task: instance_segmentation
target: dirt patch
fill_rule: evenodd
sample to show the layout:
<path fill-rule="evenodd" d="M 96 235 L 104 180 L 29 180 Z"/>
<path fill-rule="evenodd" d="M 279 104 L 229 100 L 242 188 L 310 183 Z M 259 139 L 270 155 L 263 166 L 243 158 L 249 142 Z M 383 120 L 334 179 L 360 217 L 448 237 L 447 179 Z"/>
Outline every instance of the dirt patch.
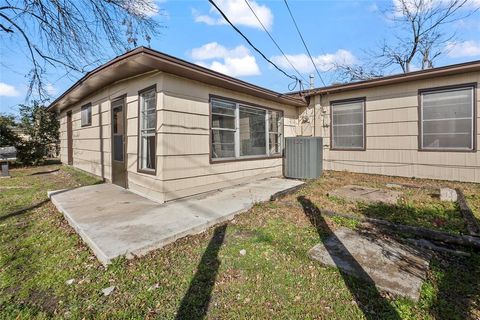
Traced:
<path fill-rule="evenodd" d="M 401 192 L 391 190 L 375 188 L 368 187 L 355 185 L 347 185 L 340 188 L 333 190 L 330 195 L 343 198 L 348 201 L 359 201 L 367 203 L 378 203 L 395 204 L 402 194 Z"/>
<path fill-rule="evenodd" d="M 58 301 L 56 296 L 44 290 L 35 290 L 30 293 L 29 297 L 29 301 L 28 303 L 37 307 L 42 311 L 50 315 L 53 315 L 58 305 Z"/>

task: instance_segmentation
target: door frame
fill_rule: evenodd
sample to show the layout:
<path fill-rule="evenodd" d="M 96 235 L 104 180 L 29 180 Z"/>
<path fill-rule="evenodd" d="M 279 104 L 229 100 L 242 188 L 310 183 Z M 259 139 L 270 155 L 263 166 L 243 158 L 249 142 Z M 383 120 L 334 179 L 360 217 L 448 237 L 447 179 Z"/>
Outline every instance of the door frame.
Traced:
<path fill-rule="evenodd" d="M 73 126 L 72 111 L 68 111 L 66 114 L 66 118 L 67 124 L 66 122 L 67 130 L 67 164 L 69 165 L 73 165 Z"/>
<path fill-rule="evenodd" d="M 127 130 L 126 103 L 126 99 L 127 95 L 125 94 L 111 100 L 110 111 L 110 122 L 111 130 L 110 134 L 111 150 L 111 181 L 113 184 L 114 176 L 113 164 L 114 160 L 114 145 L 113 136 L 114 132 L 113 119 L 113 112 L 114 104 L 120 101 L 122 102 L 123 124 L 124 131 L 123 133 L 124 137 L 123 142 L 123 160 L 124 166 L 123 164 L 124 173 L 125 189 L 129 188 L 128 187 L 127 162 L 126 155 L 127 155 L 126 151 L 127 147 Z"/>

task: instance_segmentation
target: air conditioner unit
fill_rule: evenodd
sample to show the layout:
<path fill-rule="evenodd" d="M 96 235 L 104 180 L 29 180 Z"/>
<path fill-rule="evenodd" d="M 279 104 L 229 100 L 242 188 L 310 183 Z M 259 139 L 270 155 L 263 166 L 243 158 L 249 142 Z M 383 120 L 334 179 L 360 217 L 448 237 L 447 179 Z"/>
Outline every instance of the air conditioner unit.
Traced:
<path fill-rule="evenodd" d="M 322 175 L 323 161 L 323 139 L 320 137 L 289 137 L 285 139 L 286 143 L 285 153 L 284 176 L 288 178 L 303 179 L 316 179 Z"/>

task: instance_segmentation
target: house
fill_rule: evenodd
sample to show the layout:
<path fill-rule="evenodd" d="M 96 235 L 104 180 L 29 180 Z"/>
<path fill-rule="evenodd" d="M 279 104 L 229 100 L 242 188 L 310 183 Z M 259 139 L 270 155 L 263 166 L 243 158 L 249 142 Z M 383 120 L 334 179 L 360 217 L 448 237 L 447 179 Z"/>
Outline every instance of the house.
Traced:
<path fill-rule="evenodd" d="M 309 101 L 309 106 L 299 109 L 300 135 L 312 135 L 324 137 L 324 168 L 328 170 L 343 170 L 364 173 L 473 182 L 480 182 L 480 167 L 479 138 L 480 114 L 478 108 L 478 84 L 480 80 L 480 61 L 466 63 L 390 76 L 370 80 L 320 88 L 302 93 Z"/>
<path fill-rule="evenodd" d="M 177 199 L 250 181 L 282 174 L 284 138 L 290 136 L 311 135 L 324 137 L 324 165 L 326 169 L 404 176 L 480 182 L 480 157 L 478 153 L 478 123 L 477 85 L 480 80 L 480 61 L 380 78 L 372 80 L 327 87 L 290 94 L 277 93 L 219 73 L 148 48 L 140 47 L 116 58 L 88 73 L 51 104 L 49 109 L 58 113 L 61 124 L 61 158 L 63 162 L 101 177 L 108 181 L 160 202 Z"/>
<path fill-rule="evenodd" d="M 111 182 L 156 201 L 163 202 L 263 178 L 282 175 L 283 161 L 282 155 L 284 136 L 295 136 L 298 117 L 298 108 L 306 105 L 304 101 L 298 98 L 274 92 L 147 48 L 140 47 L 114 59 L 87 74 L 51 104 L 49 109 L 58 113 L 61 125 L 61 158 L 62 162 L 99 176 Z"/>

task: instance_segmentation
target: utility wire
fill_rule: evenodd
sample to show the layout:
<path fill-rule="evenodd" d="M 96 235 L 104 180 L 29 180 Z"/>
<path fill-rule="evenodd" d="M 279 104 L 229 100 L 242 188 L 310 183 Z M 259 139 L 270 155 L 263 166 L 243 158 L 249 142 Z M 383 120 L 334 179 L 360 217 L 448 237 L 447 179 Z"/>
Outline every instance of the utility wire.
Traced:
<path fill-rule="evenodd" d="M 294 24 L 303 44 L 312 63 L 323 85 L 326 86 L 326 85 L 315 63 L 303 37 L 300 31 L 295 19 L 289 6 L 287 0 L 284 0 L 284 2 L 288 10 Z"/>
<path fill-rule="evenodd" d="M 277 42 L 275 40 L 259 18 L 251 6 L 249 2 L 249 0 L 245 0 L 245 2 L 260 24 L 269 37 L 276 46 L 278 49 L 282 54 L 286 60 L 290 65 L 297 73 L 300 77 L 304 79 L 307 84 L 308 82 L 308 81 L 297 69 L 288 58 Z"/>
<path fill-rule="evenodd" d="M 302 81 L 297 77 L 293 75 L 290 75 L 283 70 L 279 67 L 273 62 L 269 59 L 243 34 L 228 18 L 225 14 L 217 5 L 213 0 L 208 0 L 210 4 L 211 4 L 218 10 L 221 15 L 234 30 L 241 35 L 248 44 L 269 63 L 279 71 L 289 78 L 295 80 L 295 86 L 298 82 L 300 85 L 300 90 L 302 90 Z"/>

